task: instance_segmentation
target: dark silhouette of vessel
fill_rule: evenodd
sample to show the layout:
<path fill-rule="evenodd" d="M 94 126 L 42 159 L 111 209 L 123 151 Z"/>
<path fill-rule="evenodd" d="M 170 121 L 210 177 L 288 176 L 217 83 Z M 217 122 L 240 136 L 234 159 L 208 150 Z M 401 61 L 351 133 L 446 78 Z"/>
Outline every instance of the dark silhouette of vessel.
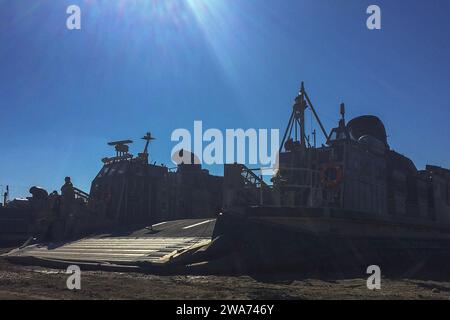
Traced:
<path fill-rule="evenodd" d="M 224 210 L 216 222 L 215 237 L 242 254 L 249 264 L 259 269 L 266 267 L 295 265 L 319 267 L 325 265 L 363 265 L 382 264 L 413 265 L 424 262 L 432 255 L 447 254 L 450 247 L 450 170 L 429 165 L 423 170 L 418 170 L 410 159 L 389 148 L 384 123 L 375 116 L 360 116 L 346 123 L 344 103 L 340 108 L 341 118 L 337 126 L 328 133 L 324 128 L 302 83 L 300 92 L 295 100 L 292 113 L 280 149 L 278 167 L 272 179 L 273 185 L 268 185 L 243 165 L 231 164 L 225 166 Z M 316 146 L 315 131 L 312 137 L 305 134 L 305 112 L 310 107 L 326 139 L 326 145 Z"/>
<path fill-rule="evenodd" d="M 165 220 L 217 217 L 212 241 L 200 256 L 204 259 L 215 259 L 232 252 L 243 263 L 258 269 L 286 266 L 362 265 L 383 264 L 418 264 L 437 254 L 446 255 L 450 247 L 450 170 L 429 165 L 423 170 L 418 170 L 410 159 L 389 148 L 385 126 L 379 118 L 369 115 L 358 117 L 346 123 L 344 103 L 340 108 L 341 118 L 337 126 L 329 132 L 325 129 L 302 83 L 282 141 L 275 173 L 270 185 L 244 164 L 226 164 L 223 177 L 212 176 L 193 160 L 188 164 L 180 162 L 175 171 L 164 166 L 149 163 L 148 145 L 154 138 L 149 134 L 143 137 L 146 142 L 144 151 L 135 157 L 128 152 L 129 140 L 110 142 L 116 151 L 116 156 L 104 158 L 102 168 L 94 179 L 89 194 L 68 184 L 60 195 L 33 186 L 30 199 L 12 201 L 0 210 L 1 237 L 16 236 L 22 239 L 30 236 L 60 240 L 131 226 L 142 227 Z M 325 144 L 317 147 L 315 130 L 309 137 L 305 131 L 305 112 L 311 110 L 326 140 Z"/>
<path fill-rule="evenodd" d="M 142 139 L 146 142 L 144 150 L 135 157 L 128 152 L 132 140 L 115 141 L 107 144 L 115 148 L 116 156 L 102 158 L 103 166 L 91 183 L 91 188 L 89 194 L 73 186 L 70 177 L 66 177 L 66 182 L 61 189 L 61 194 L 55 191 L 50 194 L 42 188 L 33 186 L 30 190 L 32 196 L 25 199 L 15 199 L 0 208 L 0 243 L 20 243 L 31 237 L 36 238 L 36 241 L 57 241 L 78 238 L 88 234 L 117 231 L 122 229 L 141 228 L 163 221 L 182 219 L 193 219 L 215 217 L 220 210 L 222 201 L 222 177 L 212 175 L 199 164 L 192 162 L 187 163 L 180 161 L 175 169 L 149 162 L 149 144 L 154 138 L 148 132 Z M 187 151 L 180 150 L 180 154 L 185 153 L 180 159 L 186 159 Z"/>

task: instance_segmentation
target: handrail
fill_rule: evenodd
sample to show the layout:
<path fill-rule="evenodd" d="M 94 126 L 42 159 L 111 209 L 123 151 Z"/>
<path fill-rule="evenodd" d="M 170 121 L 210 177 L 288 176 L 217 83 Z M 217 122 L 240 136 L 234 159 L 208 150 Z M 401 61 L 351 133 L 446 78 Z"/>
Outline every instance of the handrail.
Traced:
<path fill-rule="evenodd" d="M 252 185 L 256 187 L 267 187 L 267 184 L 258 176 L 250 169 L 244 165 L 241 165 L 241 175 L 245 180 L 247 182 Z"/>
<path fill-rule="evenodd" d="M 76 197 L 81 198 L 87 201 L 88 200 L 89 200 L 90 195 L 87 193 L 75 187 L 73 187 L 74 193 Z"/>

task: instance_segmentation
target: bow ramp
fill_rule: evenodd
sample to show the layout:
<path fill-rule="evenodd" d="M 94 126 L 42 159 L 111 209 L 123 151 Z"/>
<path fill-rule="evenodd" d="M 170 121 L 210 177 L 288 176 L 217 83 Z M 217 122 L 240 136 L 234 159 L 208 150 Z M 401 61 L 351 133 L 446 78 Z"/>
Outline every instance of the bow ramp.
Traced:
<path fill-rule="evenodd" d="M 34 244 L 18 248 L 4 255 L 4 257 L 14 262 L 29 264 L 59 267 L 71 264 L 75 264 L 94 269 L 106 268 L 111 269 L 148 269 L 152 271 L 164 270 L 170 267 L 181 265 L 187 256 L 210 243 L 216 219 L 188 219 L 182 220 L 162 222 L 142 229 L 112 234 L 97 235 L 70 242 L 62 243 Z"/>

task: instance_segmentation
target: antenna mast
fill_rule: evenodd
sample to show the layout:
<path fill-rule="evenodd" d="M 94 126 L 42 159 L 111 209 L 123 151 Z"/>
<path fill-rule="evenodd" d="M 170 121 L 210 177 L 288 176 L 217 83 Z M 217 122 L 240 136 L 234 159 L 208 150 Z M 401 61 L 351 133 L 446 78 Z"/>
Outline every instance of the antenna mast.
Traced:
<path fill-rule="evenodd" d="M 5 206 L 5 208 L 9 199 L 9 185 L 6 186 L 6 191 L 3 195 L 3 206 Z"/>
<path fill-rule="evenodd" d="M 315 109 L 312 104 L 306 91 L 304 87 L 304 82 L 302 82 L 300 90 L 297 97 L 295 99 L 292 112 L 285 132 L 283 138 L 279 151 L 281 152 L 283 148 L 290 149 L 294 146 L 299 146 L 303 149 L 307 147 L 308 140 L 307 140 L 305 132 L 305 111 L 309 106 L 312 112 L 320 127 L 322 132 L 328 141 L 328 135 Z M 292 137 L 292 131 L 294 131 L 294 137 Z M 300 140 L 297 138 L 300 132 Z"/>
<path fill-rule="evenodd" d="M 142 139 L 146 141 L 145 147 L 143 152 L 141 153 L 139 153 L 139 157 L 146 163 L 148 163 L 149 155 L 148 149 L 149 147 L 150 142 L 156 139 L 150 134 L 152 133 L 148 132 L 146 134 Z"/>

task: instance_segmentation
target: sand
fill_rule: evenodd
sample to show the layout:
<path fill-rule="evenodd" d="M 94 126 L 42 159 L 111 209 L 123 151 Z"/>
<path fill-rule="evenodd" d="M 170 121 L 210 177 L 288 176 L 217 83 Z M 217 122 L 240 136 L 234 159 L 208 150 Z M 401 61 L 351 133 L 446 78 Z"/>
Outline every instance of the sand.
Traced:
<path fill-rule="evenodd" d="M 82 271 L 81 280 L 81 290 L 67 290 L 66 282 L 68 275 L 63 270 L 17 265 L 0 258 L 0 299 L 181 299 L 292 299 L 296 300 L 309 299 L 450 299 L 450 281 L 434 281 L 414 279 L 382 279 L 382 290 L 372 291 L 366 288 L 366 278 L 333 279 L 321 280 L 281 275 L 275 279 L 268 280 L 264 277 L 255 278 L 248 276 L 164 276 L 134 273 L 126 273 L 95 271 Z"/>

